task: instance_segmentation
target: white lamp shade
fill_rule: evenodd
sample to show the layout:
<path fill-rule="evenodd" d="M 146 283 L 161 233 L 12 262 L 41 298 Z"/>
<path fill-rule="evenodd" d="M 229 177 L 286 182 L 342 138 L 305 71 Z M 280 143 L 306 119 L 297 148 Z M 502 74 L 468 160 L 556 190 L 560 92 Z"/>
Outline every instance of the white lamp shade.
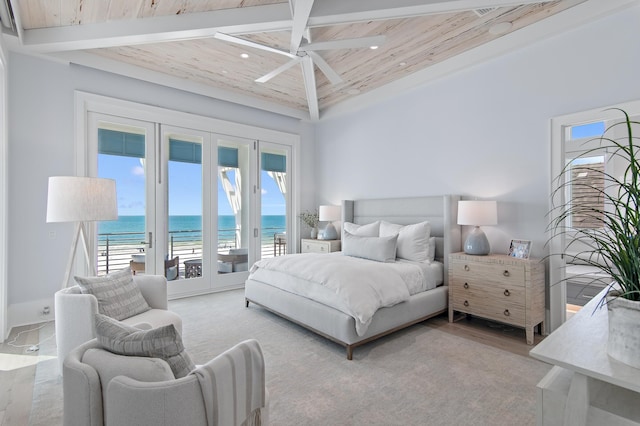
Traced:
<path fill-rule="evenodd" d="M 341 207 L 333 205 L 321 205 L 319 208 L 319 221 L 336 221 L 341 219 Z"/>
<path fill-rule="evenodd" d="M 48 187 L 47 222 L 78 222 L 108 220 L 116 220 L 118 217 L 115 180 L 102 178 L 67 176 L 54 176 L 49 178 Z"/>
<path fill-rule="evenodd" d="M 462 225 L 482 226 L 487 225 L 497 225 L 497 205 L 496 201 L 480 201 L 475 200 L 471 201 L 458 201 L 458 213 L 457 224 Z"/>

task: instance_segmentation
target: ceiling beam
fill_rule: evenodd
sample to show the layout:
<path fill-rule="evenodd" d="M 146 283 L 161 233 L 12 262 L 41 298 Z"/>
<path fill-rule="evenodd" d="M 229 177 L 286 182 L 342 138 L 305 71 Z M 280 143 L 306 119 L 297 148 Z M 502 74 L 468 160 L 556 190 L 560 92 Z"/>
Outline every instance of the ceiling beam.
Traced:
<path fill-rule="evenodd" d="M 302 57 L 301 63 L 305 88 L 306 92 L 309 110 L 309 114 L 312 121 L 316 121 L 319 120 L 319 110 L 317 94 L 315 74 L 313 62 L 309 56 Z"/>
<path fill-rule="evenodd" d="M 293 18 L 293 22 L 291 32 L 291 36 L 290 53 L 296 54 L 301 43 L 304 34 L 314 1 L 315 0 L 296 0 L 295 3 L 291 0 L 294 11 Z"/>
<path fill-rule="evenodd" d="M 92 24 L 24 30 L 21 40 L 25 48 L 42 53 L 101 48 L 213 37 L 217 32 L 231 35 L 291 29 L 292 22 L 289 7 L 286 3 L 270 5 L 228 9 L 206 12 L 155 17 L 131 20 L 118 20 Z"/>
<path fill-rule="evenodd" d="M 18 28 L 21 43 L 24 48 L 41 53 L 111 47 L 212 37 L 218 32 L 230 35 L 237 35 L 273 31 L 291 30 L 294 24 L 288 2 L 269 5 L 227 9 L 205 12 L 155 17 L 131 20 L 117 20 L 100 23 L 24 30 Z M 391 19 L 489 7 L 518 5 L 541 2 L 539 0 L 433 0 L 427 3 L 423 0 L 359 0 L 355 1 L 333 0 L 324 0 L 314 4 L 306 26 L 323 26 L 371 20 Z M 309 0 L 297 0 L 296 4 L 306 2 L 313 3 Z"/>

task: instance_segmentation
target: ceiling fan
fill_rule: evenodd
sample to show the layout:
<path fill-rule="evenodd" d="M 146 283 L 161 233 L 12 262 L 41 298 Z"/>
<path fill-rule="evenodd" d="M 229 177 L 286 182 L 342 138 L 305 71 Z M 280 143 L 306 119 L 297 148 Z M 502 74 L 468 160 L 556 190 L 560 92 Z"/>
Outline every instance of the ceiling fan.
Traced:
<path fill-rule="evenodd" d="M 325 50 L 360 48 L 369 48 L 383 44 L 387 40 L 384 35 L 357 38 L 326 41 L 315 43 L 311 41 L 307 23 L 314 0 L 297 0 L 294 7 L 293 0 L 289 0 L 292 10 L 293 21 L 290 50 L 288 51 L 275 48 L 238 37 L 222 33 L 217 33 L 213 36 L 217 39 L 267 51 L 289 57 L 289 61 L 259 78 L 254 81 L 264 83 L 297 64 L 301 64 L 302 71 L 310 117 L 316 121 L 319 117 L 319 111 L 314 68 L 315 64 L 333 85 L 341 83 L 342 79 L 317 52 Z M 302 43 L 303 36 L 308 42 Z"/>

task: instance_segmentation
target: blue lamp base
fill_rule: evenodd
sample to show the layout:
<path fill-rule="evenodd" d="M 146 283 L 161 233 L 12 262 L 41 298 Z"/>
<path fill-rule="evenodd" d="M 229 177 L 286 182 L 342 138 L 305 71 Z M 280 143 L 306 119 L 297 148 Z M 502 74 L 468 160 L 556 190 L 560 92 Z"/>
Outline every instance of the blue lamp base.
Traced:
<path fill-rule="evenodd" d="M 323 230 L 321 238 L 323 240 L 334 240 L 338 239 L 338 235 L 336 229 L 330 221 Z"/>
<path fill-rule="evenodd" d="M 475 226 L 468 236 L 464 244 L 464 253 L 472 255 L 488 255 L 490 252 L 490 245 L 488 240 L 484 232 L 477 226 Z"/>

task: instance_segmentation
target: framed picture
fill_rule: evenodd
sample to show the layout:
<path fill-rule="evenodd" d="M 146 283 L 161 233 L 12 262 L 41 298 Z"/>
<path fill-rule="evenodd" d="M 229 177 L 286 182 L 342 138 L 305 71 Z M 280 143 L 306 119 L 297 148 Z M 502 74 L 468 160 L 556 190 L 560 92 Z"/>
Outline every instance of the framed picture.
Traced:
<path fill-rule="evenodd" d="M 527 240 L 522 240 L 512 239 L 509 250 L 509 256 L 524 259 L 528 259 L 530 254 L 531 245 L 531 241 Z"/>

